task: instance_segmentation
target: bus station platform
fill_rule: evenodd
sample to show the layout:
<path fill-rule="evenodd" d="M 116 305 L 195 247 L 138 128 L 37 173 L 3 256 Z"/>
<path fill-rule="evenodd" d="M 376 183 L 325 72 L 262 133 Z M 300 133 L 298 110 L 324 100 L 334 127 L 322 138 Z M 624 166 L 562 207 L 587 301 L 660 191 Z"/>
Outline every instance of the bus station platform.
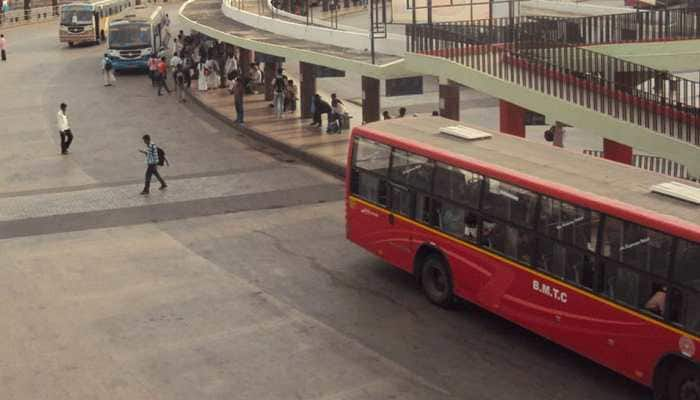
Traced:
<path fill-rule="evenodd" d="M 320 168 L 325 171 L 341 178 L 344 174 L 348 141 L 350 130 L 343 130 L 338 134 L 325 133 L 327 122 L 326 116 L 322 116 L 323 123 L 322 128 L 310 127 L 311 119 L 301 119 L 299 105 L 294 113 L 286 112 L 279 120 L 275 115 L 274 110 L 264 98 L 263 94 L 246 95 L 244 99 L 244 125 L 235 123 L 234 99 L 227 89 L 216 89 L 203 92 L 195 90 L 196 86 L 193 82 L 190 98 L 220 120 L 246 135 L 283 151 Z M 351 118 L 351 128 L 361 120 L 362 108 L 345 100 L 345 109 Z M 319 92 L 323 99 L 329 101 L 330 96 L 325 93 Z"/>

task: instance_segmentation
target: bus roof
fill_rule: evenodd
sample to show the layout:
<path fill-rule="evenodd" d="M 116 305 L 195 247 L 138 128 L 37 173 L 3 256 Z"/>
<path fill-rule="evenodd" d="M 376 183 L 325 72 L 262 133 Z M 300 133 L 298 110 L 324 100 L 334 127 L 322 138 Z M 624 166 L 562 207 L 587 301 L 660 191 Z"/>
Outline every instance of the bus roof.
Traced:
<path fill-rule="evenodd" d="M 651 227 L 700 242 L 700 206 L 670 197 L 651 192 L 650 187 L 656 184 L 673 181 L 700 188 L 698 184 L 615 162 L 578 153 L 482 128 L 468 125 L 440 117 L 407 117 L 381 121 L 354 128 L 361 134 L 379 139 L 383 137 L 398 144 L 402 143 L 412 151 L 446 161 L 500 179 L 509 181 L 536 191 L 629 220 L 633 220 Z M 439 132 L 444 127 L 462 125 L 492 134 L 491 138 L 471 141 L 453 137 Z M 663 215 L 675 217 L 673 222 Z"/>
<path fill-rule="evenodd" d="M 158 13 L 162 11 L 162 7 L 158 6 L 148 7 L 137 6 L 137 7 L 124 11 L 111 19 L 110 21 L 110 25 L 116 23 L 132 22 L 136 22 L 140 21 L 145 22 L 152 20 Z"/>

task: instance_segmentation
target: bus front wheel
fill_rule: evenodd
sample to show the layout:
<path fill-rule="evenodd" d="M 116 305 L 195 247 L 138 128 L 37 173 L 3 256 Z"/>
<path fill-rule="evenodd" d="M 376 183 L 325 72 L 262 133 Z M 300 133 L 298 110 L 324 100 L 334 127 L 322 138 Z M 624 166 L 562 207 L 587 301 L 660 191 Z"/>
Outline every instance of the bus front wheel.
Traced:
<path fill-rule="evenodd" d="M 676 367 L 669 381 L 669 400 L 696 400 L 700 399 L 700 368 L 686 363 L 682 363 Z"/>
<path fill-rule="evenodd" d="M 448 266 L 439 255 L 433 254 L 425 259 L 421 268 L 421 283 L 423 291 L 428 300 L 441 307 L 448 308 L 454 304 L 453 286 L 450 272 Z"/>

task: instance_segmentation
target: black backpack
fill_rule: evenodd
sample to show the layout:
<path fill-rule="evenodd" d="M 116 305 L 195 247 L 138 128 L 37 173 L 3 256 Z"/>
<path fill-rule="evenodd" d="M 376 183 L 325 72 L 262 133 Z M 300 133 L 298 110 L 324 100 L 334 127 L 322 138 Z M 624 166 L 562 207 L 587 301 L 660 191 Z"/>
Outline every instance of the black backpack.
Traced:
<path fill-rule="evenodd" d="M 112 61 L 108 58 L 106 58 L 105 63 L 105 67 L 104 67 L 106 71 L 110 71 L 112 68 Z"/>
<path fill-rule="evenodd" d="M 285 89 L 285 83 L 286 81 L 284 77 L 276 77 L 275 80 L 275 88 L 276 92 L 280 93 L 284 91 Z"/>
<path fill-rule="evenodd" d="M 554 130 L 552 127 L 544 132 L 544 136 L 545 140 L 549 142 L 553 142 L 554 138 Z"/>
<path fill-rule="evenodd" d="M 167 160 L 165 151 L 161 147 L 157 147 L 158 163 L 159 166 L 163 166 L 167 164 L 169 167 L 169 163 Z"/>

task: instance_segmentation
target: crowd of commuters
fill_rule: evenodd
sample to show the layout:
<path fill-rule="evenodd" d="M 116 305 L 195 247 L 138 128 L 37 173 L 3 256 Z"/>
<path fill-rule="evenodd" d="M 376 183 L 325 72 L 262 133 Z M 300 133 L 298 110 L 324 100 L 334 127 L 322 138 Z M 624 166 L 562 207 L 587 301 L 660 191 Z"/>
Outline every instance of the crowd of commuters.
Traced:
<path fill-rule="evenodd" d="M 148 72 L 153 87 L 157 89 L 157 94 L 162 96 L 163 92 L 172 93 L 168 81 L 168 75 L 172 76 L 174 91 L 181 103 L 185 101 L 185 90 L 195 90 L 203 92 L 226 87 L 233 97 L 237 123 L 242 124 L 244 120 L 244 95 L 261 93 L 267 84 L 271 85 L 273 94 L 272 106 L 276 117 L 281 119 L 284 113 L 296 113 L 299 90 L 292 79 L 287 76 L 282 68 L 277 68 L 272 76 L 266 76 L 260 64 L 255 62 L 243 65 L 237 55 L 234 47 L 198 33 L 186 35 L 180 30 L 176 37 L 168 39 L 169 35 L 164 35 L 163 48 L 158 52 L 152 54 L 148 62 Z M 333 93 L 329 104 L 317 94 L 313 97 L 311 107 L 313 116 L 314 126 L 322 127 L 321 116 L 327 114 L 326 133 L 340 133 L 342 128 L 347 127 L 349 119 L 342 101 Z M 105 85 L 113 84 L 113 75 L 105 70 Z M 196 81 L 196 87 L 192 88 L 192 81 Z"/>

